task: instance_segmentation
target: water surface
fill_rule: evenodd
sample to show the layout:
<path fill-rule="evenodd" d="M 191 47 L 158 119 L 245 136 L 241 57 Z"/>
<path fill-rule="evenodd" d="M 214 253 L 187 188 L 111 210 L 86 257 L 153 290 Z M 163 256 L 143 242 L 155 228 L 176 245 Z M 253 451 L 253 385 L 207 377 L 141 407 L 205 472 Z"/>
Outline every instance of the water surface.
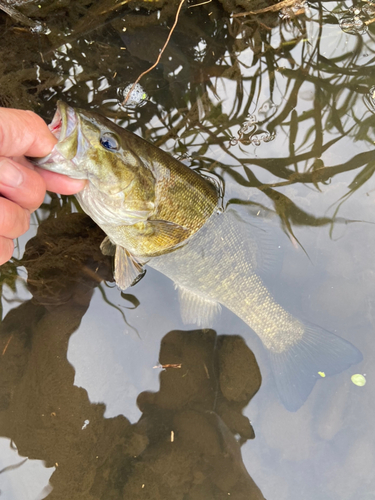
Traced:
<path fill-rule="evenodd" d="M 1 13 L 0 105 L 35 110 L 48 121 L 52 118 L 57 100 L 100 112 L 198 169 L 210 170 L 225 181 L 225 202 L 266 208 L 273 226 L 266 283 L 279 303 L 296 316 L 319 325 L 354 343 L 363 353 L 363 362 L 336 376 L 320 379 L 302 409 L 290 413 L 281 405 L 266 354 L 258 337 L 235 315 L 224 309 L 208 331 L 182 324 L 176 290 L 170 280 L 150 268 L 139 283 L 122 294 L 112 283 L 112 262 L 98 250 L 104 234 L 79 211 L 73 199 L 51 195 L 33 216 L 31 230 L 21 239 L 13 260 L 1 268 L 2 306 L 0 380 L 0 497 L 7 500 L 64 499 L 220 499 L 224 498 L 282 500 L 369 500 L 375 498 L 374 387 L 374 245 L 375 241 L 374 126 L 374 7 L 372 3 L 316 2 L 293 4 L 282 11 L 263 2 L 250 8 L 265 12 L 241 17 L 230 17 L 244 9 L 230 10 L 226 2 L 186 2 L 167 49 L 158 66 L 140 81 L 150 99 L 141 108 L 125 109 L 120 106 L 122 90 L 153 63 L 172 25 L 177 7 L 158 2 L 147 11 L 144 4 L 81 1 L 69 6 L 55 2 L 14 6 L 43 28 L 39 33 L 19 19 Z M 350 377 L 357 373 L 365 376 L 366 386 L 355 386 Z"/>

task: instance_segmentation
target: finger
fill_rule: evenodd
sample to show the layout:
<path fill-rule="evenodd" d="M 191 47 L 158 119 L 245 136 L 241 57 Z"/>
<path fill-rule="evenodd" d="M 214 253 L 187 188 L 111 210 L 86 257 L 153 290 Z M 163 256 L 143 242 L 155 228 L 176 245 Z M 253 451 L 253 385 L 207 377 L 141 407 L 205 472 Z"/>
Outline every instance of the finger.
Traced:
<path fill-rule="evenodd" d="M 45 156 L 51 151 L 57 140 L 49 130 L 44 120 L 31 111 L 27 111 L 12 109 L 0 108 L 0 155 L 9 156 L 25 155 L 39 157 Z"/>
<path fill-rule="evenodd" d="M 27 168 L 8 158 L 4 158 L 0 157 L 0 194 L 26 209 L 33 210 L 40 206 L 44 199 L 46 191 L 46 184 L 43 178 L 34 170 Z"/>
<path fill-rule="evenodd" d="M 14 249 L 14 244 L 12 240 L 4 237 L 0 237 L 0 265 L 1 265 L 8 261 L 12 256 Z"/>
<path fill-rule="evenodd" d="M 0 235 L 13 239 L 18 237 L 23 234 L 28 230 L 30 221 L 30 213 L 28 210 L 24 209 L 17 204 L 5 198 L 0 198 Z"/>
<path fill-rule="evenodd" d="M 87 180 L 72 179 L 68 176 L 52 172 L 42 169 L 38 167 L 34 167 L 36 172 L 38 172 L 45 182 L 48 189 L 46 190 L 65 195 L 75 194 L 83 189 L 87 182 Z"/>
<path fill-rule="evenodd" d="M 30 163 L 25 157 L 21 156 L 22 157 L 13 157 L 12 159 L 18 163 L 37 172 L 44 180 L 46 184 L 46 189 L 53 192 L 62 194 L 67 195 L 75 194 L 83 189 L 87 182 L 87 180 L 83 180 L 73 179 L 65 175 L 60 174 L 43 169 L 36 166 Z"/>

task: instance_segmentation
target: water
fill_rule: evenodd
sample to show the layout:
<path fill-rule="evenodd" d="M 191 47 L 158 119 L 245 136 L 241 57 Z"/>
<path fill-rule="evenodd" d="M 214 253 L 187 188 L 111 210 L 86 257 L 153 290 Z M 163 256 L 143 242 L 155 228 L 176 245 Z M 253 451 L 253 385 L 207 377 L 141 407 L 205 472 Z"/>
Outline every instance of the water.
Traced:
<path fill-rule="evenodd" d="M 186 4 L 161 63 L 140 81 L 149 99 L 142 108 L 127 109 L 120 106 L 120 93 L 154 62 L 155 54 L 147 47 L 162 47 L 174 19 L 175 7 L 151 11 L 105 1 L 92 4 L 82 1 L 69 6 L 27 3 L 15 7 L 35 22 L 28 25 L 1 13 L 0 104 L 31 109 L 50 121 L 58 98 L 73 105 L 97 110 L 196 168 L 212 170 L 225 180 L 226 200 L 252 201 L 273 211 L 275 247 L 282 250 L 266 280 L 277 301 L 295 315 L 326 328 L 355 344 L 364 354 L 363 362 L 336 376 L 319 380 L 306 403 L 294 414 L 281 406 L 262 344 L 242 321 L 225 309 L 207 332 L 181 322 L 177 293 L 171 281 L 151 268 L 138 284 L 123 294 L 112 284 L 111 262 L 98 251 L 102 235 L 77 209 L 70 198 L 47 197 L 45 205 L 34 214 L 30 231 L 20 239 L 15 259 L 1 268 L 3 319 L 1 327 L 0 398 L 0 498 L 10 500 L 114 498 L 177 499 L 266 498 L 270 500 L 351 500 L 375 498 L 374 394 L 374 213 L 374 11 L 370 1 L 352 5 L 345 2 L 300 3 L 278 12 L 275 7 L 256 16 L 231 18 L 223 3 Z M 366 385 L 358 388 L 350 379 L 356 373 L 366 376 Z M 51 33 L 37 34 L 29 29 L 37 20 Z M 28 290 L 26 268 L 19 262 L 27 245 Z"/>

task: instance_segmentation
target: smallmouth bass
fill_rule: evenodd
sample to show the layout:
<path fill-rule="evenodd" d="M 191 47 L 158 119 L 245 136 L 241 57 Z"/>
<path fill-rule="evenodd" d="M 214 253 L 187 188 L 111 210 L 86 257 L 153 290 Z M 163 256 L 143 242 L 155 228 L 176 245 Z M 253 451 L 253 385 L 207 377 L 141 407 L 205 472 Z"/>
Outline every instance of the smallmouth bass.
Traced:
<path fill-rule="evenodd" d="M 362 359 L 361 353 L 352 344 L 317 326 L 307 324 L 292 316 L 275 301 L 263 283 L 258 272 L 260 257 L 254 234 L 256 230 L 244 221 L 236 210 L 220 210 L 220 195 L 215 184 L 153 145 L 95 113 L 73 108 L 60 101 L 50 128 L 59 141 L 49 155 L 35 161 L 40 167 L 76 178 L 89 180 L 84 189 L 76 196 L 82 208 L 108 235 L 101 245 L 103 253 L 115 255 L 115 281 L 122 290 L 133 284 L 142 276 L 147 265 L 161 272 L 173 280 L 178 290 L 184 322 L 208 326 L 223 304 L 250 326 L 261 339 L 268 352 L 280 398 L 288 410 L 295 411 L 305 402 L 320 374 L 331 375 L 339 373 Z"/>

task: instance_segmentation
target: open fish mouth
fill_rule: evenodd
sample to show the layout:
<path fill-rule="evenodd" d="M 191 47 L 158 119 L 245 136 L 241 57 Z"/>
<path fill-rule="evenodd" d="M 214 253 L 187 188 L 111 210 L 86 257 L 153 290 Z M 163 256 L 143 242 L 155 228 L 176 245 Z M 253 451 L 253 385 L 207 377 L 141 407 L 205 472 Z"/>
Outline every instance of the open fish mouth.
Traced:
<path fill-rule="evenodd" d="M 59 142 L 61 142 L 72 134 L 75 130 L 77 126 L 78 122 L 77 114 L 74 109 L 62 101 L 58 101 L 56 111 L 51 123 L 47 126 Z"/>
<path fill-rule="evenodd" d="M 56 111 L 51 123 L 47 126 L 58 141 L 49 155 L 42 158 L 35 158 L 30 160 L 35 164 L 47 170 L 63 174 L 78 179 L 87 179 L 87 173 L 76 165 L 76 159 L 84 150 L 83 138 L 80 132 L 80 125 L 79 116 L 73 108 L 62 101 L 58 101 Z"/>

